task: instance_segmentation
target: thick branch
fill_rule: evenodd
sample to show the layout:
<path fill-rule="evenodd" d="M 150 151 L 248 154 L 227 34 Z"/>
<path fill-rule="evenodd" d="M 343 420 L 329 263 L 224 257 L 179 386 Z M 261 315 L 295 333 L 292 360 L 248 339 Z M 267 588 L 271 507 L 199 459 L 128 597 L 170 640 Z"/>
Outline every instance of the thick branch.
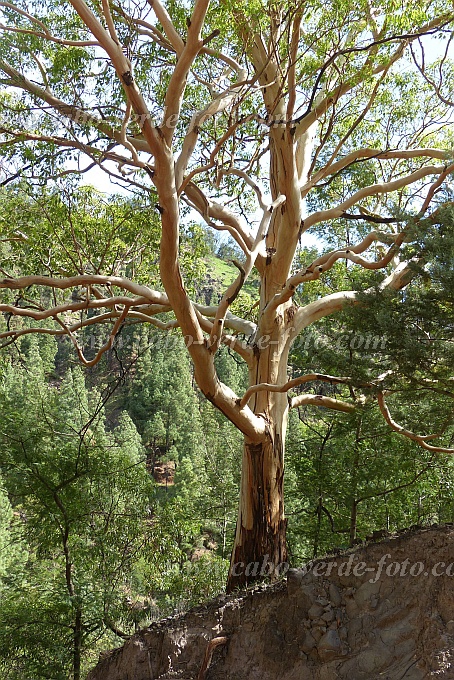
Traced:
<path fill-rule="evenodd" d="M 192 205 L 207 222 L 214 228 L 220 230 L 227 230 L 239 245 L 245 254 L 249 253 L 253 246 L 254 240 L 252 233 L 248 228 L 243 226 L 235 214 L 220 204 L 212 201 L 205 196 L 201 189 L 191 182 L 185 189 L 185 193 Z M 221 222 L 223 226 L 215 224 L 210 220 L 217 220 Z"/>
<path fill-rule="evenodd" d="M 108 149 L 103 151 L 94 146 L 81 142 L 61 137 L 29 133 L 22 131 L 17 131 L 4 127 L 0 127 L 0 133 L 8 135 L 13 138 L 0 143 L 0 147 L 15 144 L 23 144 L 24 141 L 43 142 L 55 145 L 62 148 L 67 148 L 76 149 L 87 155 L 90 158 L 94 159 L 94 164 L 102 167 L 103 160 L 110 160 L 119 164 L 133 166 L 142 168 L 146 165 L 138 159 L 136 151 L 132 143 L 121 132 L 122 144 L 132 152 L 133 159 L 123 156 Z M 114 147 L 113 143 L 109 146 Z M 91 164 L 89 168 L 94 167 Z M 74 172 L 72 170 L 67 172 Z"/>
<path fill-rule="evenodd" d="M 170 80 L 166 94 L 164 108 L 166 120 L 162 130 L 164 138 L 168 144 L 170 143 L 179 114 L 183 95 L 186 85 L 187 76 L 191 67 L 203 44 L 200 36 L 206 14 L 209 4 L 209 0 L 196 0 L 191 18 L 189 24 L 186 43 L 183 50 L 180 54 L 177 63 Z"/>
<path fill-rule="evenodd" d="M 308 304 L 297 310 L 293 319 L 295 336 L 305 328 L 320 319 L 342 310 L 346 304 L 353 303 L 357 300 L 358 294 L 354 291 L 339 291 Z"/>
<path fill-rule="evenodd" d="M 159 196 L 162 227 L 160 254 L 160 266 L 161 278 L 170 303 L 184 335 L 191 340 L 188 350 L 193 360 L 195 378 L 199 387 L 206 397 L 234 423 L 252 441 L 262 441 L 265 436 L 266 424 L 264 419 L 256 415 L 247 407 L 240 409 L 237 395 L 228 387 L 220 382 L 216 372 L 213 355 L 208 349 L 196 311 L 185 290 L 179 264 L 179 202 L 175 181 L 173 153 L 166 146 L 154 179 Z"/>
<path fill-rule="evenodd" d="M 267 383 L 261 383 L 248 388 L 241 399 L 240 405 L 242 406 L 246 405 L 251 397 L 259 391 L 266 391 L 276 393 L 284 393 L 302 384 L 314 381 L 320 381 L 327 382 L 331 384 L 351 384 L 351 379 L 347 377 L 339 377 L 316 373 L 311 373 L 291 380 L 284 384 L 280 385 L 275 385 Z"/>
<path fill-rule="evenodd" d="M 124 54 L 120 45 L 113 40 L 83 0 L 69 0 L 87 27 L 97 39 L 110 58 L 120 80 L 126 95 L 138 117 L 139 124 L 148 144 L 150 152 L 154 155 L 157 161 L 161 159 L 163 154 L 162 141 L 157 131 L 153 125 L 151 115 L 143 98 L 134 80 L 131 70 L 131 64 Z"/>
<path fill-rule="evenodd" d="M 446 171 L 446 167 L 442 166 L 428 166 L 419 169 L 409 175 L 389 182 L 377 184 L 362 188 L 356 192 L 349 198 L 337 206 L 326 210 L 318 211 L 312 214 L 304 220 L 303 232 L 314 225 L 324 221 L 341 217 L 343 213 L 351 207 L 367 197 L 396 191 L 409 185 L 429 175 L 440 175 Z"/>
<path fill-rule="evenodd" d="M 178 56 L 184 51 L 184 42 L 176 30 L 168 13 L 159 0 L 149 0 L 149 3 L 153 9 L 160 24 L 161 24 L 168 39 Z"/>
<path fill-rule="evenodd" d="M 211 152 L 208 161 L 203 165 L 195 167 L 183 180 L 183 176 L 191 156 L 195 148 L 200 132 L 200 126 L 209 118 L 226 109 L 236 95 L 230 92 L 228 94 L 224 93 L 212 101 L 206 109 L 195 114 L 192 119 L 187 133 L 183 142 L 182 150 L 176 164 L 176 183 L 178 188 L 178 192 L 182 193 L 191 182 L 195 176 L 203 172 L 206 173 L 215 166 L 217 157 L 220 151 L 224 146 L 226 141 L 234 135 L 236 130 L 241 124 L 246 123 L 255 118 L 255 113 L 233 122 L 217 142 Z"/>
<path fill-rule="evenodd" d="M 55 96 L 47 90 L 33 83 L 5 61 L 0 58 L 0 69 L 10 77 L 10 85 L 19 88 L 28 92 L 53 108 L 56 112 L 78 124 L 90 125 L 107 136 L 120 144 L 121 142 L 121 132 L 114 129 L 111 125 L 92 114 L 74 105 L 67 103 Z M 128 141 L 139 151 L 151 151 L 147 141 L 133 138 L 128 138 Z"/>
<path fill-rule="evenodd" d="M 328 164 L 314 174 L 310 181 L 302 187 L 302 192 L 305 193 L 318 182 L 326 177 L 337 174 L 357 161 L 367 159 L 381 160 L 390 159 L 406 159 L 421 158 L 425 157 L 442 160 L 448 160 L 452 157 L 452 153 L 442 149 L 421 148 L 402 150 L 377 151 L 377 149 L 365 148 L 361 148 L 346 155 L 334 163 Z"/>
<path fill-rule="evenodd" d="M 257 329 L 256 324 L 250 321 L 241 318 L 234 315 L 228 311 L 224 322 L 226 326 L 237 332 L 245 335 L 248 337 L 254 335 Z M 218 306 L 205 306 L 198 303 L 194 303 L 194 308 L 203 315 L 209 317 L 214 318 L 216 315 L 218 310 Z"/>
<path fill-rule="evenodd" d="M 113 286 L 124 289 L 133 294 L 144 298 L 151 303 L 168 306 L 169 302 L 166 295 L 157 291 L 154 291 L 146 286 L 138 284 L 126 278 L 122 277 L 95 275 L 84 274 L 61 279 L 43 276 L 26 276 L 15 279 L 5 278 L 0 280 L 0 288 L 15 290 L 22 290 L 30 286 L 39 285 L 63 290 L 80 286 L 99 285 Z"/>
<path fill-rule="evenodd" d="M 39 310 L 4 304 L 0 304 L 0 312 L 17 316 L 32 318 L 36 320 L 43 320 L 48 318 L 52 318 L 62 313 L 80 311 L 87 309 L 92 309 L 114 307 L 119 304 L 131 306 L 143 305 L 148 303 L 148 299 L 144 298 L 131 298 L 119 296 L 98 300 L 89 300 L 78 302 L 63 304 L 47 310 Z"/>
<path fill-rule="evenodd" d="M 293 296 L 298 285 L 308 281 L 316 280 L 325 272 L 332 268 L 335 262 L 341 259 L 348 260 L 363 267 L 364 269 L 375 270 L 386 267 L 397 253 L 405 238 L 405 231 L 395 236 L 372 231 L 362 242 L 350 248 L 336 251 L 323 255 L 306 268 L 297 273 L 288 279 L 282 291 L 273 298 L 266 309 L 265 315 L 270 318 L 278 307 L 286 302 Z M 357 254 L 363 252 L 376 240 L 387 242 L 394 241 L 384 257 L 377 261 L 369 261 Z"/>
<path fill-rule="evenodd" d="M 210 333 L 209 346 L 211 352 L 216 352 L 220 345 L 226 316 L 230 306 L 235 300 L 240 292 L 246 277 L 246 272 L 242 265 L 235 260 L 233 262 L 239 270 L 239 275 L 229 286 L 223 296 L 218 307 L 213 323 L 212 329 Z"/>
<path fill-rule="evenodd" d="M 265 238 L 265 232 L 270 221 L 273 211 L 285 202 L 285 196 L 279 196 L 270 207 L 264 207 L 262 220 L 258 230 L 254 244 L 250 252 L 247 256 L 244 266 L 234 261 L 234 264 L 239 268 L 240 273 L 235 281 L 229 286 L 220 303 L 216 314 L 212 332 L 210 335 L 210 341 L 215 351 L 219 345 L 219 339 L 222 333 L 226 315 L 230 306 L 238 295 L 245 281 L 251 272 Z"/>
<path fill-rule="evenodd" d="M 300 34 L 301 23 L 303 14 L 300 9 L 296 14 L 293 21 L 291 42 L 290 49 L 290 61 L 287 80 L 288 84 L 288 93 L 289 91 L 286 115 L 286 119 L 289 120 L 292 118 L 296 101 L 296 75 L 297 53 Z"/>
<path fill-rule="evenodd" d="M 245 342 L 240 340 L 235 336 L 229 335 L 223 332 L 220 338 L 221 343 L 229 347 L 234 351 L 250 366 L 252 366 L 253 356 L 253 349 Z M 199 312 L 197 314 L 201 328 L 207 333 L 211 334 L 214 326 L 213 322 L 205 317 Z"/>
<path fill-rule="evenodd" d="M 400 290 L 408 285 L 415 275 L 415 268 L 410 265 L 413 264 L 417 264 L 419 258 L 413 258 L 408 262 L 401 262 L 389 276 L 382 281 L 379 287 L 380 290 Z"/>

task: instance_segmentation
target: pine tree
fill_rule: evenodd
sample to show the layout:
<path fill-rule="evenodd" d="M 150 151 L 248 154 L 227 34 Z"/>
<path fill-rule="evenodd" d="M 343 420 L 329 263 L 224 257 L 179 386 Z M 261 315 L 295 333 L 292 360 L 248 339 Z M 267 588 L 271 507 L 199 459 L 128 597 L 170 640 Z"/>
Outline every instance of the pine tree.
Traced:
<path fill-rule="evenodd" d="M 13 538 L 17 550 L 21 545 L 25 556 L 15 577 L 8 573 L 1 581 L 2 597 L 0 604 L 0 664 L 7 678 L 47 678 L 80 680 L 85 668 L 95 661 L 96 649 L 101 643 L 111 645 L 116 634 L 126 635 L 134 631 L 134 620 L 125 600 L 131 573 L 148 550 L 147 522 L 154 502 L 154 485 L 146 471 L 144 451 L 138 434 L 130 418 L 125 413 L 113 432 L 106 431 L 100 394 L 87 392 L 80 369 L 69 369 L 59 387 L 51 386 L 46 381 L 43 365 L 36 343 L 32 341 L 28 348 L 25 368 L 10 367 L 5 370 L 0 387 L 0 407 L 2 414 L 0 467 L 15 512 L 19 513 L 21 533 Z"/>

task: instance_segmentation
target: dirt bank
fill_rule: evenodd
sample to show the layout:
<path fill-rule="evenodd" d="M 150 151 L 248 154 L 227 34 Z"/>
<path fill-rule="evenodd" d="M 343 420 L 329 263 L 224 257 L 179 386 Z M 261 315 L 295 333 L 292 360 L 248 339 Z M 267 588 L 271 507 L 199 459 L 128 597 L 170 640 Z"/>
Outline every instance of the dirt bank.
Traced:
<path fill-rule="evenodd" d="M 86 680 L 165 680 L 170 678 L 216 680 L 387 680 L 454 679 L 454 526 L 448 525 L 406 533 L 316 562 L 307 570 L 290 570 L 286 583 L 245 593 L 240 596 L 221 597 L 203 607 L 153 625 L 135 636 L 122 647 L 107 654 Z M 209 660 L 212 651 L 212 658 L 206 673 L 201 669 Z M 217 638 L 227 638 L 212 644 L 208 643 Z"/>

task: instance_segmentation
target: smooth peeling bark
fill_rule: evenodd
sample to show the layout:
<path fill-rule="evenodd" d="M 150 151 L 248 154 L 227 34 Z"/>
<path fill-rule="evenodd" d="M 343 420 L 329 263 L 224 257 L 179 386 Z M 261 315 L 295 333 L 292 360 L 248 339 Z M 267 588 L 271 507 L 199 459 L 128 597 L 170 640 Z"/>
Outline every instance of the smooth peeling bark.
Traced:
<path fill-rule="evenodd" d="M 287 522 L 284 513 L 284 495 L 283 491 L 285 442 L 289 404 L 287 395 L 262 390 L 249 400 L 254 414 L 262 416 L 267 424 L 266 435 L 260 442 L 252 442 L 246 438 L 244 444 L 240 500 L 235 539 L 227 584 L 228 592 L 269 576 L 273 580 L 277 578 L 282 564 L 287 562 L 286 533 Z M 285 196 L 286 201 L 274 211 L 266 238 L 267 256 L 261 282 L 260 309 L 257 342 L 254 348 L 254 362 L 250 369 L 250 386 L 262 383 L 275 384 L 286 384 L 289 348 L 294 338 L 294 307 L 290 299 L 275 308 L 269 304 L 282 289 L 289 275 L 301 225 L 302 208 L 294 144 L 286 125 L 278 125 L 270 131 L 270 176 L 272 197 Z M 276 108 L 270 98 L 269 107 L 275 118 L 284 118 L 283 101 Z M 263 85 L 267 84 L 266 68 L 261 79 Z"/>
<path fill-rule="evenodd" d="M 257 444 L 245 441 L 243 455 L 240 501 L 234 548 L 232 554 L 226 592 L 231 592 L 237 588 L 242 588 L 255 581 L 262 580 L 269 576 L 273 581 L 278 575 L 280 566 L 287 561 L 286 536 L 286 527 L 287 521 L 284 516 L 283 484 L 284 478 L 284 446 L 280 435 L 275 432 L 274 435 L 269 434 L 264 442 Z"/>
<path fill-rule="evenodd" d="M 239 506 L 235 538 L 227 584 L 227 593 L 267 578 L 277 579 L 283 564 L 287 562 L 286 532 L 287 522 L 284 511 L 284 455 L 289 403 L 287 395 L 264 390 L 254 394 L 250 400 L 250 405 L 255 414 L 260 414 L 268 424 L 264 435 L 260 442 L 253 442 L 246 437 L 244 442 Z M 262 348 L 256 347 L 254 366 L 250 367 L 250 385 L 262 382 L 277 383 L 286 379 L 290 331 L 286 328 L 279 328 L 276 323 L 275 336 L 262 336 Z"/>

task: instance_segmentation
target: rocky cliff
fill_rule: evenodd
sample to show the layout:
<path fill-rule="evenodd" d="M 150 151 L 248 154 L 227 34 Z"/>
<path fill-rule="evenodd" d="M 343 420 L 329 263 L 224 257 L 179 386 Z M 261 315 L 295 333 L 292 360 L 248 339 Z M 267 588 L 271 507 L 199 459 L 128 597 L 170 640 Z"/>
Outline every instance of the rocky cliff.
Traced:
<path fill-rule="evenodd" d="M 420 680 L 427 678 L 454 679 L 454 527 L 450 525 L 410 532 L 359 548 L 352 552 L 321 559 L 301 570 L 289 570 L 286 582 L 231 597 L 221 597 L 202 608 L 194 609 L 184 615 L 157 623 L 136 635 L 121 648 L 108 653 L 89 675 L 87 680 L 164 680 L 172 678 L 203 680 L 330 680 L 337 678 L 352 680 Z"/>

